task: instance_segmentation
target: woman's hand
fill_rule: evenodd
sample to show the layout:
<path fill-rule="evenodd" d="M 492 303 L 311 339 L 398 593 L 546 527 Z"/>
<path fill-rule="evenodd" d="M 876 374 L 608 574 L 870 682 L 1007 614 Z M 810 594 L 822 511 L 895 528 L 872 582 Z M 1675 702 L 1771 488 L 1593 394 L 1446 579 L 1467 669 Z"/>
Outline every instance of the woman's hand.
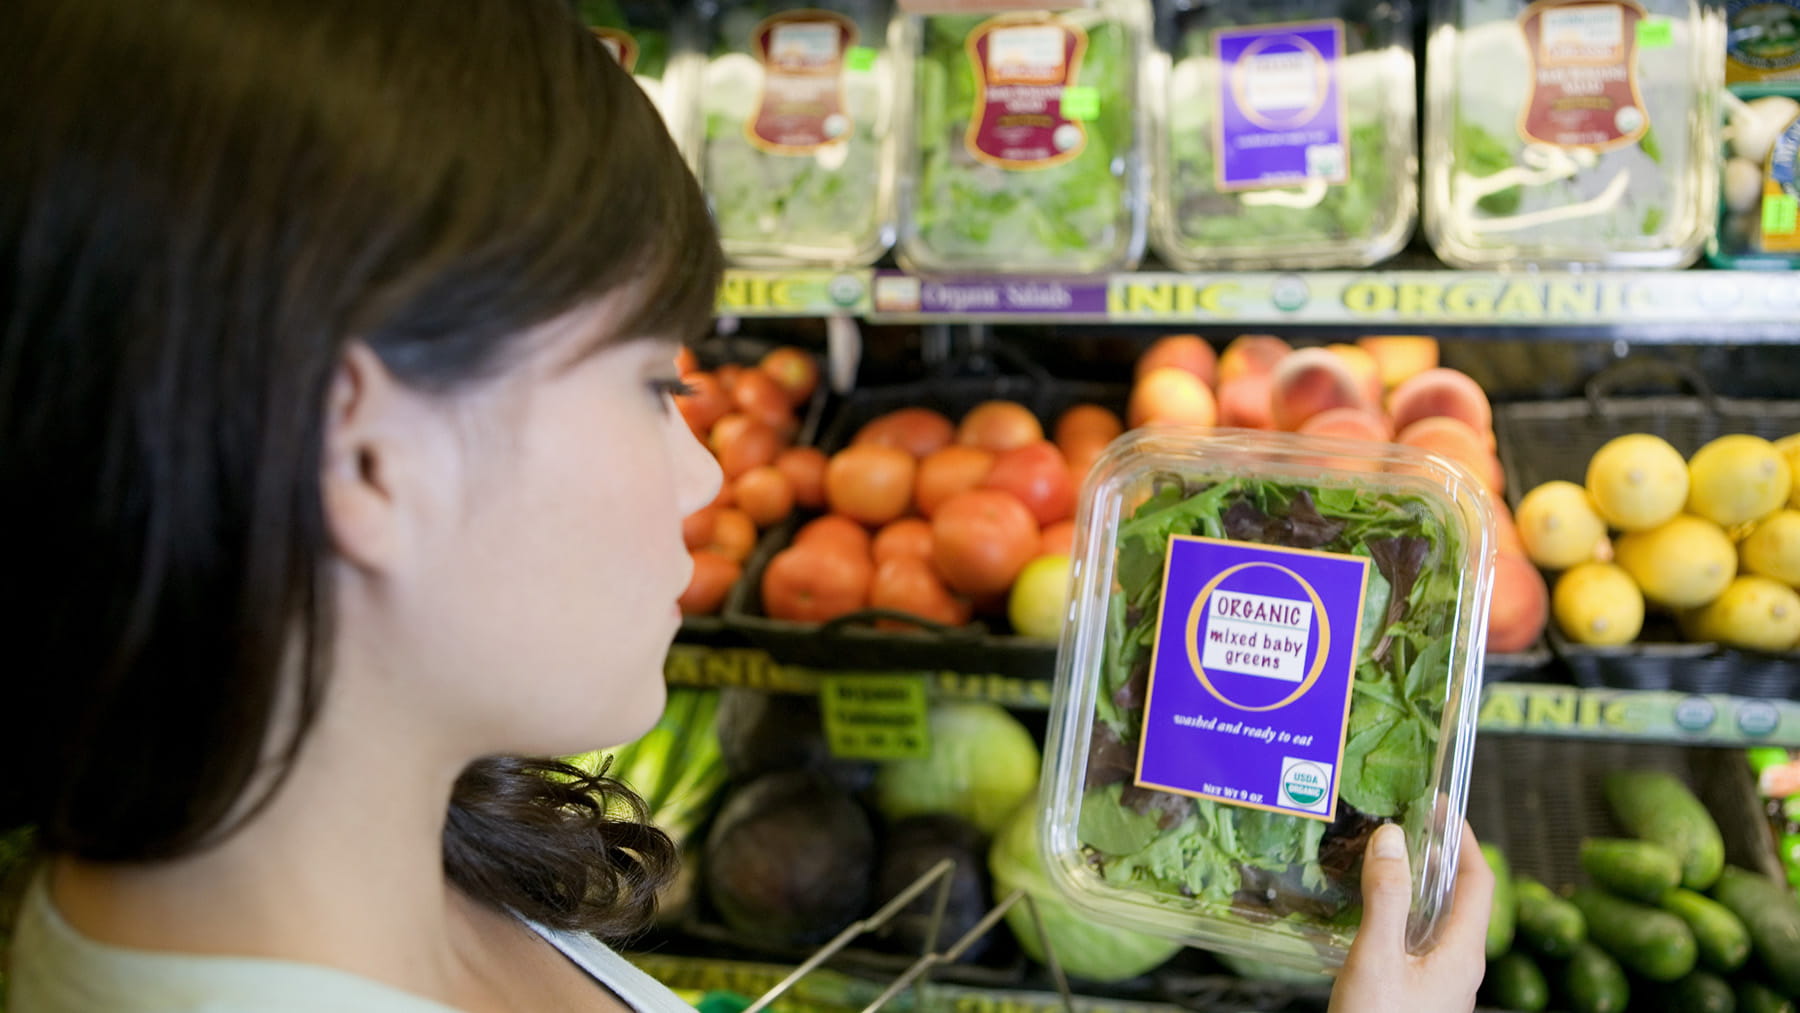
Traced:
<path fill-rule="evenodd" d="M 1457 878 L 1449 912 L 1434 949 L 1415 956 L 1406 950 L 1407 921 L 1412 891 L 1405 835 L 1399 826 L 1390 824 L 1380 827 L 1368 844 L 1362 877 L 1364 908 L 1361 926 L 1334 988 L 1330 1005 L 1330 1013 L 1384 1013 L 1403 1010 L 1409 1013 L 1459 1013 L 1473 1009 L 1484 970 L 1484 941 L 1492 902 L 1493 876 L 1468 825 L 1463 828 Z"/>

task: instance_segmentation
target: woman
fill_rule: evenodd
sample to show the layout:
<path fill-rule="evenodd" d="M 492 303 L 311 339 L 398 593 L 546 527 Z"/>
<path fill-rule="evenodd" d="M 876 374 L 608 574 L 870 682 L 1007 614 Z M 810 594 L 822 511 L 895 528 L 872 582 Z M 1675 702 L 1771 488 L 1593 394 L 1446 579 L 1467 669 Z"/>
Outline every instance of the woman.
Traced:
<path fill-rule="evenodd" d="M 556 756 L 638 736 L 663 706 L 660 668 L 688 572 L 678 519 L 714 498 L 721 476 L 671 406 L 674 344 L 706 327 L 722 261 L 702 197 L 644 95 L 556 0 L 14 0 L 0 9 L 0 130 L 0 517 L 18 537 L 2 583 L 12 657 L 4 698 L 14 722 L 0 741 L 0 828 L 32 824 L 49 859 L 27 893 L 13 942 L 11 1008 L 17 1013 L 318 1009 L 379 1011 L 675 1009 L 677 1000 L 598 943 L 641 927 L 675 858 L 667 838 L 642 822 L 607 817 L 626 789 L 529 756 Z M 1403 858 L 1371 862 L 1371 929 L 1339 993 L 1361 980 L 1384 991 L 1341 1008 L 1466 1008 L 1480 964 L 1466 960 L 1470 902 L 1439 954 L 1407 959 L 1399 941 L 1407 904 Z"/>

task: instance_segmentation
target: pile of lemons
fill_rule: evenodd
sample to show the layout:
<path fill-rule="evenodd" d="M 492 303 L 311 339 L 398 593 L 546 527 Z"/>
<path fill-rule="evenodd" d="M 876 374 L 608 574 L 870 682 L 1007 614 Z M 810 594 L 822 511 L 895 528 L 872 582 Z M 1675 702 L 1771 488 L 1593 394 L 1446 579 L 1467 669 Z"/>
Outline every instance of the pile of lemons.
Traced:
<path fill-rule="evenodd" d="M 1688 638 L 1765 651 L 1800 650 L 1800 433 L 1775 442 L 1744 434 L 1725 436 L 1702 447 L 1688 460 L 1662 438 L 1642 433 L 1616 437 L 1591 457 L 1583 485 L 1557 480 L 1532 489 L 1520 502 L 1515 522 L 1528 555 L 1540 568 L 1561 572 L 1552 593 L 1552 610 L 1559 627 L 1573 641 L 1593 645 L 1623 645 L 1639 637 L 1647 605 L 1671 611 Z"/>

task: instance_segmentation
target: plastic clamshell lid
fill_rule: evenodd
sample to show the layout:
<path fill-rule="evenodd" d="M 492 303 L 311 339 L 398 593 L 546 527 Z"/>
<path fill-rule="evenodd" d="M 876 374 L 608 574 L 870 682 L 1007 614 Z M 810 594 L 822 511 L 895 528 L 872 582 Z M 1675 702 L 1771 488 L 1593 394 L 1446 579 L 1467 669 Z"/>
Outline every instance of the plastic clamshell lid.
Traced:
<path fill-rule="evenodd" d="M 1604 0 L 1590 4 L 1518 3 L 1513 0 L 1446 0 L 1436 6 L 1425 63 L 1425 102 L 1423 214 L 1426 235 L 1435 253 L 1450 266 L 1476 268 L 1502 266 L 1649 268 L 1685 267 L 1695 261 L 1713 231 L 1718 180 L 1717 114 L 1726 46 L 1722 7 L 1695 0 Z"/>
<path fill-rule="evenodd" d="M 1153 115 L 1153 245 L 1162 258 L 1181 270 L 1359 267 L 1382 261 L 1405 245 L 1417 217 L 1417 148 L 1411 8 L 1407 3 L 1373 5 L 1335 0 L 1236 0 L 1196 5 L 1180 0 L 1160 0 L 1156 5 L 1157 49 L 1145 63 L 1145 85 Z"/>
<path fill-rule="evenodd" d="M 1040 841 L 1050 878 L 1075 906 L 1102 921 L 1217 951 L 1318 972 L 1341 966 L 1360 919 L 1360 855 L 1379 822 L 1401 822 L 1407 833 L 1415 885 L 1408 945 L 1418 952 L 1434 941 L 1454 883 L 1472 756 L 1496 543 L 1488 492 L 1457 462 L 1402 446 L 1226 429 L 1162 428 L 1130 432 L 1113 443 L 1088 475 L 1078 514 L 1071 610 L 1060 647 L 1046 759 Z"/>

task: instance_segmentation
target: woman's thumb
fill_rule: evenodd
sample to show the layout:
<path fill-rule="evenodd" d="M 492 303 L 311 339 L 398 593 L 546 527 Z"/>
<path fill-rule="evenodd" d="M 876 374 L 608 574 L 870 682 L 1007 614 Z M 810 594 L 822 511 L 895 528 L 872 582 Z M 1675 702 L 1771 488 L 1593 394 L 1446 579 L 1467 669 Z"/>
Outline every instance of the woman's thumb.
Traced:
<path fill-rule="evenodd" d="M 1364 909 L 1358 936 L 1373 935 L 1372 941 L 1384 949 L 1404 951 L 1412 889 L 1405 833 L 1397 824 L 1385 824 L 1376 830 L 1366 850 L 1362 876 L 1362 886 Z"/>

